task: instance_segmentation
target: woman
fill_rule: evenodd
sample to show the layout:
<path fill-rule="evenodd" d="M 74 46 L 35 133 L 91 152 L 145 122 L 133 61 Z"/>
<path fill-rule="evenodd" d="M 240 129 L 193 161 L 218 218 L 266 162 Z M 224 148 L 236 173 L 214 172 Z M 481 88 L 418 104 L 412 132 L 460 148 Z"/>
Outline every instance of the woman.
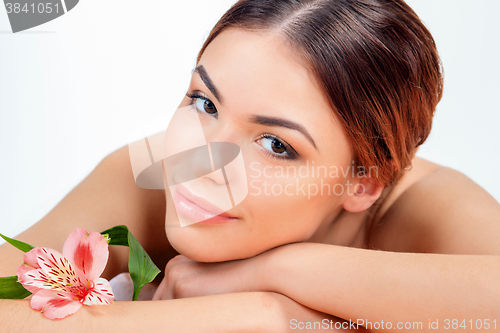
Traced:
<path fill-rule="evenodd" d="M 91 328 L 120 329 L 134 327 L 178 331 L 287 331 L 326 319 L 335 328 L 336 316 L 376 331 L 395 328 L 426 330 L 465 321 L 465 325 L 490 324 L 500 316 L 498 277 L 500 266 L 498 238 L 500 231 L 500 206 L 490 195 L 461 173 L 414 156 L 430 132 L 433 113 L 443 91 L 440 65 L 433 39 L 414 12 L 402 1 L 246 1 L 238 1 L 219 21 L 202 47 L 182 109 L 196 110 L 207 142 L 234 142 L 242 149 L 250 192 L 242 202 L 218 217 L 179 228 L 179 215 L 189 218 L 189 213 L 182 213 L 167 183 L 166 191 L 141 189 L 134 184 L 127 146 L 106 157 L 97 168 L 41 221 L 18 237 L 23 241 L 60 249 L 64 239 L 76 227 L 99 231 L 118 224 L 127 224 L 156 262 L 166 265 L 165 276 L 153 298 L 158 302 L 119 302 L 110 306 L 84 308 L 61 322 L 44 321 L 22 301 L 2 301 L 2 327 L 16 328 L 18 318 L 58 331 L 85 321 Z M 227 180 L 214 176 L 201 177 L 199 186 L 184 194 L 196 201 L 210 190 L 214 193 L 227 189 Z M 0 274 L 12 275 L 22 259 L 18 251 L 2 245 Z M 126 270 L 126 252 L 113 248 L 103 277 L 110 278 Z M 164 164 L 165 180 L 170 176 Z"/>

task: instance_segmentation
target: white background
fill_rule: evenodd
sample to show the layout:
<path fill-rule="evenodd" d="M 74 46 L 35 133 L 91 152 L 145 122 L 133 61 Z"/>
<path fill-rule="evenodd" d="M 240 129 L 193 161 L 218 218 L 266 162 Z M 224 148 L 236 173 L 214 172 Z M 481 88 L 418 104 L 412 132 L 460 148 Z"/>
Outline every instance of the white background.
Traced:
<path fill-rule="evenodd" d="M 111 0 L 82 0 L 73 10 L 56 20 L 20 33 L 12 34 L 6 12 L 0 6 L 0 232 L 13 237 L 41 219 L 108 154 L 127 143 L 129 129 L 138 122 L 156 117 L 160 112 L 177 107 L 187 89 L 196 54 L 211 28 L 234 0 L 133 1 Z M 444 96 L 437 110 L 431 135 L 419 151 L 420 156 L 463 172 L 500 200 L 500 175 L 496 168 L 499 164 L 500 119 L 497 98 L 500 92 L 500 65 L 499 28 L 497 15 L 500 11 L 500 0 L 410 0 L 410 4 L 428 27 L 435 38 L 445 68 L 445 87 Z"/>

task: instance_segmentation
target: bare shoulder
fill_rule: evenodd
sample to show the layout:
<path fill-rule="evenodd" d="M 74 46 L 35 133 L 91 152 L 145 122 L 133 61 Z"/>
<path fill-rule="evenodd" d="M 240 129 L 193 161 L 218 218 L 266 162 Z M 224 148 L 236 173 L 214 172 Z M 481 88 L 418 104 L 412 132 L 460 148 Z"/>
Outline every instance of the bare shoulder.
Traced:
<path fill-rule="evenodd" d="M 390 251 L 441 253 L 474 254 L 500 254 L 500 204 L 485 190 L 467 176 L 457 170 L 420 159 L 417 163 L 429 167 L 428 172 L 421 172 L 417 171 L 415 176 L 406 183 L 392 199 L 382 216 L 372 227 L 371 232 L 370 247 Z"/>

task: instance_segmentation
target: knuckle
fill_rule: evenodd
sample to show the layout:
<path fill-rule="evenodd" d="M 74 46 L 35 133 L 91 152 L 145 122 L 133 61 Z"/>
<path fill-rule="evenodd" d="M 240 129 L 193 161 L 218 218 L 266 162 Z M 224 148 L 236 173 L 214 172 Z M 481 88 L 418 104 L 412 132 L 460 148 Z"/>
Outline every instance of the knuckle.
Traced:
<path fill-rule="evenodd" d="M 175 283 L 173 291 L 174 295 L 174 298 L 182 298 L 189 297 L 189 282 L 185 279 L 181 280 L 176 282 L 178 283 Z"/>
<path fill-rule="evenodd" d="M 170 260 L 170 261 L 177 262 L 181 262 L 186 260 L 188 258 L 183 255 L 179 254 L 177 255 Z"/>
<path fill-rule="evenodd" d="M 183 274 L 181 270 L 180 268 L 179 270 L 179 266 L 173 266 L 175 267 L 171 267 L 165 274 L 167 278 L 167 281 L 175 281 L 173 282 L 180 280 Z"/>
<path fill-rule="evenodd" d="M 178 260 L 183 256 L 180 254 L 178 254 L 174 256 L 170 261 L 174 261 Z"/>
<path fill-rule="evenodd" d="M 177 255 L 168 261 L 165 267 L 165 270 L 166 272 L 170 270 L 183 260 L 182 255 Z"/>

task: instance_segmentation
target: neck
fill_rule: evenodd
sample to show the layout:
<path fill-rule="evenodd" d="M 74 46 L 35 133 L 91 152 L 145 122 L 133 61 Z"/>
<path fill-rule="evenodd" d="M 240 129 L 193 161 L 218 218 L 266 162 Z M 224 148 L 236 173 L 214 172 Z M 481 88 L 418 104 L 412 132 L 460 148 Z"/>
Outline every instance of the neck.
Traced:
<path fill-rule="evenodd" d="M 355 213 L 346 211 L 345 209 L 341 207 L 332 218 L 328 220 L 329 222 L 322 225 L 315 234 L 315 236 L 308 241 L 337 245 L 362 248 L 365 248 L 367 243 L 367 233 L 372 221 L 376 217 L 377 213 L 393 187 L 385 187 L 378 200 L 367 209 L 363 211 Z"/>

